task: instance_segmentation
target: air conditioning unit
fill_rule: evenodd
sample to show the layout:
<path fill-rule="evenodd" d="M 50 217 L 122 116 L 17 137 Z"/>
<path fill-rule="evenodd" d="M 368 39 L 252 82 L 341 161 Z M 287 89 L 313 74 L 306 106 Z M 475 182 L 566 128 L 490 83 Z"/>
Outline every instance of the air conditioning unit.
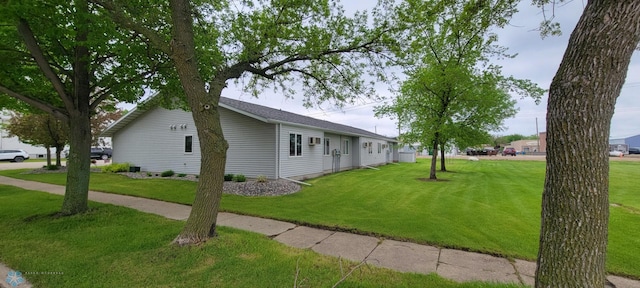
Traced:
<path fill-rule="evenodd" d="M 363 145 L 364 148 L 367 148 L 368 146 L 368 142 L 364 142 Z"/>
<path fill-rule="evenodd" d="M 315 142 L 315 138 L 313 137 L 309 137 L 309 145 L 313 145 L 317 144 Z"/>

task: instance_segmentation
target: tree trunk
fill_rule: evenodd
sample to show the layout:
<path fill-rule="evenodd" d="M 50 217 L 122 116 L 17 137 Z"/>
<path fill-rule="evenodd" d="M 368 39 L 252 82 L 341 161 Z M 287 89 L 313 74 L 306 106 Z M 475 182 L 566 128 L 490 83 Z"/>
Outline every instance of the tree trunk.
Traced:
<path fill-rule="evenodd" d="M 445 153 L 444 144 L 441 144 L 440 147 L 441 147 L 440 151 L 441 157 L 440 156 L 441 167 L 440 171 L 445 172 L 447 171 L 445 163 Z"/>
<path fill-rule="evenodd" d="M 211 84 L 209 94 L 205 89 L 205 84 L 198 72 L 190 5 L 188 1 L 172 0 L 170 4 L 174 27 L 172 45 L 173 59 L 193 117 L 197 131 L 200 144 L 201 158 L 200 175 L 196 193 L 191 212 L 183 229 L 173 242 L 179 245 L 195 244 L 205 241 L 215 235 L 216 221 L 223 188 L 224 174 L 228 144 L 224 138 L 219 113 L 217 108 L 221 93 L 226 85 L 224 77 L 216 80 Z"/>
<path fill-rule="evenodd" d="M 57 167 L 61 167 L 61 155 L 64 148 L 64 146 L 56 146 L 56 165 Z"/>
<path fill-rule="evenodd" d="M 631 56 L 640 39 L 640 1 L 597 1 L 589 1 L 582 16 L 573 33 L 559 69 L 550 87 L 547 120 L 547 169 L 542 204 L 540 245 L 536 275 L 536 287 L 605 287 L 605 265 L 607 244 L 609 207 L 608 198 L 608 141 L 610 125 L 616 99 L 625 80 Z"/>
<path fill-rule="evenodd" d="M 88 40 L 89 27 L 88 20 L 89 10 L 87 1 L 75 1 L 76 11 L 76 43 L 80 43 L 74 48 L 74 58 L 73 69 L 74 73 L 73 102 L 76 107 L 67 107 L 70 112 L 68 124 L 70 129 L 69 141 L 70 147 L 70 154 L 66 164 L 68 168 L 66 189 L 61 214 L 70 215 L 85 212 L 88 208 L 88 196 L 90 172 L 90 156 L 91 140 L 90 117 L 90 76 L 89 68 L 91 55 L 87 46 L 81 45 Z"/>
<path fill-rule="evenodd" d="M 430 173 L 429 179 L 433 180 L 437 180 L 436 173 L 437 156 L 438 152 L 438 140 L 439 136 L 436 132 L 435 137 L 435 138 L 433 142 L 433 149 L 431 162 Z"/>
<path fill-rule="evenodd" d="M 46 147 L 46 154 L 47 168 L 48 168 L 52 165 L 51 162 L 51 151 L 50 146 L 46 146 L 45 149 Z"/>

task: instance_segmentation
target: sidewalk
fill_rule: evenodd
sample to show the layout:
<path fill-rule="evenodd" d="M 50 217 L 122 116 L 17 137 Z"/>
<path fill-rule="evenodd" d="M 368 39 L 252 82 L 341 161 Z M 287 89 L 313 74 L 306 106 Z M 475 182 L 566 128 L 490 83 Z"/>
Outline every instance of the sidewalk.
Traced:
<path fill-rule="evenodd" d="M 472 281 L 476 280 L 480 281 L 524 284 L 530 286 L 534 286 L 535 262 L 520 260 L 510 261 L 506 259 L 483 254 L 435 247 L 353 234 L 312 228 L 281 221 L 221 212 L 218 216 L 217 224 L 263 234 L 289 246 L 305 249 L 310 249 L 320 254 L 340 257 L 358 262 L 364 261 L 368 264 L 404 272 L 412 272 L 426 274 L 434 272 L 443 277 L 460 282 Z M 176 220 L 186 220 L 190 212 L 190 206 L 142 198 L 106 193 L 89 191 L 89 200 L 122 206 Z M 30 190 L 42 191 L 60 195 L 64 194 L 64 186 L 27 181 L 0 176 L 0 183 L 19 187 Z M 640 288 L 640 281 L 632 280 L 616 276 L 609 276 L 608 279 L 619 288 Z M 0 275 L 4 280 L 6 273 L 0 264 Z M 0 281 L 0 286 L 5 285 L 5 281 Z"/>

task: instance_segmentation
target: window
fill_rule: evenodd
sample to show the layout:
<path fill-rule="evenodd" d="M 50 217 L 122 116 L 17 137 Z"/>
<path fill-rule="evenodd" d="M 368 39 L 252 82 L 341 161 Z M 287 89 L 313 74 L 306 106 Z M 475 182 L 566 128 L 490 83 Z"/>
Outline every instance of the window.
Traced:
<path fill-rule="evenodd" d="M 291 133 L 290 134 L 290 146 L 289 148 L 290 152 L 290 156 L 297 157 L 302 156 L 302 139 L 303 139 L 301 134 Z"/>
<path fill-rule="evenodd" d="M 343 151 L 342 149 L 343 154 L 348 155 L 349 153 L 349 140 L 344 140 L 344 144 Z"/>
<path fill-rule="evenodd" d="M 185 145 L 184 152 L 187 153 L 192 153 L 193 151 L 193 136 L 191 135 L 185 135 Z"/>
<path fill-rule="evenodd" d="M 368 142 L 368 154 L 373 154 L 373 150 L 372 146 L 373 148 L 372 142 Z"/>
<path fill-rule="evenodd" d="M 330 147 L 330 138 L 324 138 L 324 155 L 329 155 L 331 154 Z"/>

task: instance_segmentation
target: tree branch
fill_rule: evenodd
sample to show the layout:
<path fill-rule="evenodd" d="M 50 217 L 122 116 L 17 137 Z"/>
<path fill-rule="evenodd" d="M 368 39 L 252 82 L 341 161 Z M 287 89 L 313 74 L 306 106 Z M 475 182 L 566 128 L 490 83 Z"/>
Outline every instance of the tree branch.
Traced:
<path fill-rule="evenodd" d="M 13 91 L 6 87 L 0 85 L 0 92 L 4 93 L 14 98 L 25 102 L 30 105 L 50 114 L 62 120 L 66 121 L 68 120 L 68 116 L 66 111 L 57 107 L 51 105 L 38 99 L 33 98 Z"/>
<path fill-rule="evenodd" d="M 54 88 L 64 103 L 68 110 L 72 110 L 75 105 L 72 100 L 66 92 L 64 85 L 55 72 L 51 68 L 42 51 L 28 23 L 24 19 L 20 19 L 18 25 L 18 31 L 22 38 L 27 48 L 38 65 L 44 74 L 53 85 Z"/>

